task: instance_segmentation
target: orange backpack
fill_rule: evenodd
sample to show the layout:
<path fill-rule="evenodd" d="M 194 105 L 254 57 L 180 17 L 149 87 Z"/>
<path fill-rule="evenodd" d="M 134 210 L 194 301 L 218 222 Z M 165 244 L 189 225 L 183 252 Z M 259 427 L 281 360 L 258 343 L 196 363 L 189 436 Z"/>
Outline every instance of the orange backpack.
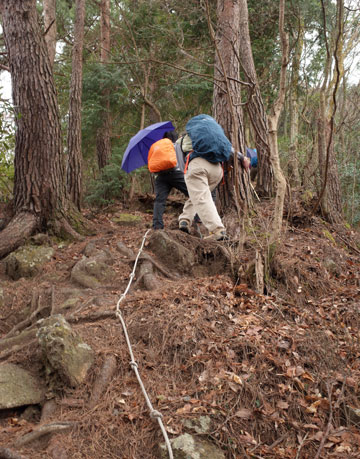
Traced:
<path fill-rule="evenodd" d="M 154 143 L 151 147 L 149 151 L 148 158 L 148 167 L 150 172 L 154 173 L 162 171 L 176 167 L 177 161 L 175 149 L 173 144 L 170 139 L 164 138 Z"/>

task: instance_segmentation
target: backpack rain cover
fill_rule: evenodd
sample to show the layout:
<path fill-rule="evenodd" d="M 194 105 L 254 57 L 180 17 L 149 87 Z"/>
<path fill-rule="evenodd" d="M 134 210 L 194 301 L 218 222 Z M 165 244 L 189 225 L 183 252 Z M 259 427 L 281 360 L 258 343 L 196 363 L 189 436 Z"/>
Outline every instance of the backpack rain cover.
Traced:
<path fill-rule="evenodd" d="M 232 147 L 230 142 L 227 138 L 221 126 L 210 116 L 205 114 L 201 114 L 190 119 L 186 125 L 186 130 L 192 141 L 193 152 L 191 153 L 190 160 L 196 157 L 202 157 L 212 163 L 217 163 L 227 161 L 230 159 L 231 151 Z"/>
<path fill-rule="evenodd" d="M 154 143 L 151 147 L 148 154 L 148 167 L 150 172 L 155 173 L 173 168 L 177 166 L 177 161 L 175 149 L 174 145 L 170 139 L 164 138 Z"/>

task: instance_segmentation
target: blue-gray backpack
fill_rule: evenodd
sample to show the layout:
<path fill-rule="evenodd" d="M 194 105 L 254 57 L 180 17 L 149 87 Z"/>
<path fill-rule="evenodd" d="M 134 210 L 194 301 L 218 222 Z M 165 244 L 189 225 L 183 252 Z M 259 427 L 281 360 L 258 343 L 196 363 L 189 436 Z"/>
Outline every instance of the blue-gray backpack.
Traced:
<path fill-rule="evenodd" d="M 230 142 L 227 138 L 221 126 L 210 116 L 205 114 L 201 114 L 190 119 L 186 125 L 186 130 L 191 139 L 192 143 L 193 152 L 191 152 L 189 160 L 191 160 L 197 157 L 202 157 L 212 163 L 219 163 L 230 160 L 232 146 Z"/>
<path fill-rule="evenodd" d="M 255 148 L 248 148 L 247 146 L 246 151 L 246 156 L 250 159 L 251 167 L 257 167 L 258 163 L 257 149 Z"/>

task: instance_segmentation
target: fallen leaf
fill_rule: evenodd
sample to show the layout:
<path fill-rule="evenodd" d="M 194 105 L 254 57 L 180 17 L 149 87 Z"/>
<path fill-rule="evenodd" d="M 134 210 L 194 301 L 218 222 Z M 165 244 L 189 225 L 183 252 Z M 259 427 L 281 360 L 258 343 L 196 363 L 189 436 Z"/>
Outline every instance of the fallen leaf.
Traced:
<path fill-rule="evenodd" d="M 288 409 L 289 405 L 287 402 L 283 401 L 281 401 L 281 400 L 277 402 L 276 406 L 281 409 L 285 409 L 284 410 Z"/>
<path fill-rule="evenodd" d="M 189 413 L 191 410 L 191 405 L 189 404 L 185 404 L 181 409 L 180 407 L 177 411 L 176 409 L 176 414 L 180 414 Z"/>
<path fill-rule="evenodd" d="M 242 419 L 248 419 L 252 417 L 252 411 L 248 409 L 244 408 L 243 408 L 239 410 L 235 413 L 235 417 L 236 416 Z"/>

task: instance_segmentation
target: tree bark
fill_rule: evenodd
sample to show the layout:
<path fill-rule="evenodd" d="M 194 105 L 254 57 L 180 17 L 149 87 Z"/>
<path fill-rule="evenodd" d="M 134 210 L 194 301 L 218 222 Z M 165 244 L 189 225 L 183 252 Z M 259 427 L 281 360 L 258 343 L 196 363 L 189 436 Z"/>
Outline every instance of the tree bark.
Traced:
<path fill-rule="evenodd" d="M 6 47 L 9 55 L 14 105 L 16 113 L 15 163 L 14 196 L 15 208 L 17 212 L 26 211 L 36 214 L 45 222 L 58 211 L 63 211 L 65 201 L 64 168 L 60 128 L 60 119 L 57 105 L 56 92 L 49 59 L 44 39 L 40 28 L 34 0 L 3 0 L 1 4 Z"/>
<path fill-rule="evenodd" d="M 240 54 L 241 64 L 247 80 L 251 85 L 249 97 L 246 107 L 252 125 L 255 133 L 255 143 L 258 154 L 258 171 L 256 188 L 259 195 L 266 196 L 272 196 L 274 193 L 274 172 L 272 168 L 271 159 L 270 144 L 268 136 L 269 129 L 268 124 L 268 118 L 265 109 L 259 86 L 254 62 L 252 52 L 250 38 L 247 0 L 239 0 L 240 12 L 240 25 L 239 29 L 240 33 Z"/>
<path fill-rule="evenodd" d="M 109 163 L 111 156 L 111 128 L 110 105 L 110 94 L 108 89 L 102 89 L 103 101 L 102 124 L 97 133 L 96 142 L 98 162 L 98 166 L 100 170 Z M 100 23 L 100 60 L 101 64 L 105 65 L 109 62 L 110 50 L 110 0 L 101 0 L 100 7 L 101 14 Z"/>
<path fill-rule="evenodd" d="M 45 31 L 45 40 L 49 56 L 50 63 L 53 68 L 54 64 L 56 49 L 56 0 L 43 0 L 44 27 Z"/>
<path fill-rule="evenodd" d="M 67 176 L 67 185 L 69 196 L 71 200 L 80 211 L 82 200 L 82 161 L 81 138 L 81 109 L 82 87 L 82 61 L 85 14 L 85 0 L 76 0 L 75 24 L 74 29 L 74 43 L 72 53 L 72 71 L 69 100 L 70 100 L 68 129 L 67 146 L 68 153 Z"/>
<path fill-rule="evenodd" d="M 344 32 L 344 4 L 343 0 L 337 0 L 337 14 L 336 19 L 337 23 L 330 45 L 327 40 L 326 17 L 325 6 L 323 2 L 324 30 L 327 55 L 323 83 L 319 93 L 318 131 L 318 143 L 321 189 L 317 200 L 311 213 L 315 213 L 320 205 L 322 216 L 331 222 L 340 222 L 342 219 L 342 209 L 341 190 L 335 157 L 334 147 L 335 115 L 337 107 L 337 92 L 341 80 L 344 74 L 344 52 L 343 48 Z M 332 78 L 330 80 L 331 69 L 334 63 L 335 67 Z"/>
<path fill-rule="evenodd" d="M 216 51 L 214 75 L 216 82 L 213 93 L 213 116 L 223 128 L 226 135 L 236 151 L 245 154 L 245 146 L 243 116 L 241 102 L 240 67 L 238 56 L 236 51 L 240 45 L 239 25 L 240 17 L 239 0 L 217 0 L 217 28 L 215 37 L 209 20 L 210 31 L 213 37 Z M 239 167 L 238 160 L 232 162 L 224 166 L 227 172 L 224 176 L 224 186 L 219 187 L 220 203 L 221 211 L 227 212 L 235 205 L 239 218 L 251 204 L 251 197 L 249 189 L 249 176 L 246 170 Z M 222 84 L 217 82 L 223 80 Z"/>
<path fill-rule="evenodd" d="M 296 187 L 300 186 L 300 176 L 299 171 L 298 150 L 299 122 L 299 109 L 298 105 L 299 93 L 299 79 L 300 63 L 303 47 L 304 32 L 305 32 L 303 19 L 300 15 L 299 22 L 298 33 L 295 39 L 297 40 L 292 61 L 292 70 L 290 86 L 290 139 L 289 156 L 288 169 L 290 185 Z"/>
<path fill-rule="evenodd" d="M 279 29 L 282 57 L 281 61 L 280 82 L 278 96 L 272 107 L 270 115 L 268 119 L 269 125 L 269 135 L 271 158 L 271 163 L 274 173 L 276 189 L 274 215 L 272 225 L 272 233 L 270 239 L 270 243 L 278 241 L 281 235 L 284 203 L 286 188 L 286 181 L 281 169 L 278 148 L 278 141 L 277 134 L 279 118 L 282 110 L 285 98 L 286 82 L 286 72 L 288 61 L 288 50 L 289 46 L 288 39 L 284 29 L 285 4 L 285 0 L 280 0 L 279 5 Z"/>
<path fill-rule="evenodd" d="M 35 0 L 0 0 L 5 44 L 9 57 L 12 85 L 12 94 L 16 115 L 15 154 L 14 167 L 15 171 L 14 182 L 14 203 L 15 217 L 1 233 L 0 256 L 10 252 L 22 243 L 25 237 L 38 229 L 43 229 L 60 220 L 65 220 L 68 202 L 66 196 L 65 173 L 60 126 L 60 119 L 52 70 L 43 34 L 40 28 Z"/>

